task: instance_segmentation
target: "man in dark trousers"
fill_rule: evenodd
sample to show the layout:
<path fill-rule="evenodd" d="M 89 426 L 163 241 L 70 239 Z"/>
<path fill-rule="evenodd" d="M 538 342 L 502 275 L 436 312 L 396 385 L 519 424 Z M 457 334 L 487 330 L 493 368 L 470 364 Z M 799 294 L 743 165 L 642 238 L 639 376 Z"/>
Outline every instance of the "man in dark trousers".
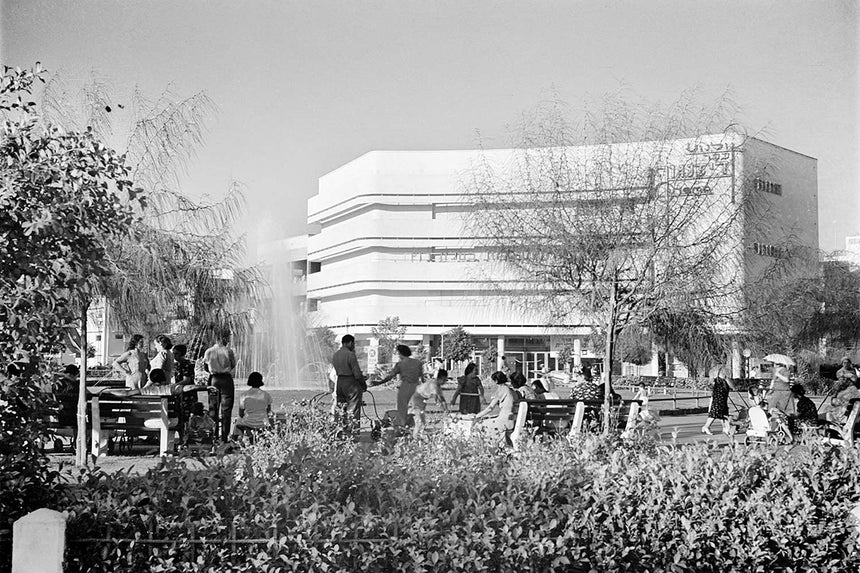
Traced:
<path fill-rule="evenodd" d="M 236 366 L 236 360 L 233 350 L 227 347 L 230 336 L 227 330 L 221 332 L 215 344 L 204 352 L 204 367 L 210 374 L 209 385 L 217 388 L 220 392 L 220 405 L 221 439 L 224 443 L 229 440 L 232 418 L 232 412 L 234 403 L 235 389 L 233 378 L 233 372 Z"/>
<path fill-rule="evenodd" d="M 336 399 L 338 407 L 348 414 L 351 412 L 354 419 L 358 420 L 360 416 L 363 392 L 367 387 L 364 376 L 360 368 L 355 352 L 355 338 L 348 334 L 343 336 L 341 340 L 342 346 L 334 354 L 332 358 L 332 365 L 337 375 L 336 390 Z"/>

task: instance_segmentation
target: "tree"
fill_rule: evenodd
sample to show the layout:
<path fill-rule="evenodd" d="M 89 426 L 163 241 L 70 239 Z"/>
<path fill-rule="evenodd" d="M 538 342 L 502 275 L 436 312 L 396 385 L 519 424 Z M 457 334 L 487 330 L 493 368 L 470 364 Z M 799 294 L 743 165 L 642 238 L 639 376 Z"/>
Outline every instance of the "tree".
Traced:
<path fill-rule="evenodd" d="M 138 208 L 139 221 L 124 240 L 112 243 L 105 254 L 112 271 L 102 283 L 98 294 L 106 296 L 111 304 L 113 322 L 127 331 L 141 331 L 149 336 L 169 330 L 171 321 L 178 319 L 186 324 L 192 350 L 201 348 L 218 331 L 227 329 L 240 339 L 250 332 L 252 311 L 260 297 L 264 284 L 257 268 L 244 266 L 244 239 L 232 231 L 244 210 L 244 195 L 241 185 L 233 181 L 221 200 L 191 199 L 179 190 L 180 177 L 204 138 L 206 118 L 213 112 L 213 103 L 203 91 L 186 98 L 178 98 L 167 91 L 152 101 L 136 89 L 128 99 L 129 105 L 117 103 L 104 81 L 94 76 L 80 90 L 80 98 L 73 97 L 59 76 L 54 76 L 48 83 L 42 99 L 46 115 L 56 122 L 71 128 L 83 125 L 106 140 L 113 136 L 115 124 L 124 115 L 128 126 L 119 131 L 128 137 L 123 141 L 134 184 L 147 189 L 147 200 Z M 84 100 L 84 108 L 77 113 L 70 102 L 76 99 Z"/>
<path fill-rule="evenodd" d="M 399 317 L 395 316 L 380 320 L 377 326 L 371 329 L 372 334 L 379 342 L 379 362 L 383 363 L 390 362 L 394 355 L 395 349 L 406 332 L 406 327 L 400 325 L 400 321 Z"/>
<path fill-rule="evenodd" d="M 444 333 L 442 342 L 443 350 L 442 358 L 445 360 L 451 360 L 458 363 L 470 359 L 475 349 L 475 344 L 471 335 L 462 327 L 458 326 Z"/>
<path fill-rule="evenodd" d="M 90 127 L 80 131 L 62 129 L 39 114 L 36 103 L 30 99 L 34 84 L 44 78 L 39 64 L 31 70 L 5 68 L 0 85 L 0 112 L 5 120 L 0 130 L 3 187 L 0 191 L 0 257 L 0 354 L 7 359 L 19 348 L 35 355 L 53 353 L 61 349 L 69 329 L 77 322 L 85 328 L 88 303 L 113 272 L 107 256 L 110 245 L 124 241 L 139 219 L 138 213 L 144 204 L 142 190 L 134 185 L 126 158 L 107 146 Z M 86 352 L 83 352 L 78 407 L 78 463 L 83 464 L 84 446 Z M 86 336 L 82 333 L 78 348 L 87 349 Z"/>
<path fill-rule="evenodd" d="M 766 285 L 753 289 L 749 296 L 752 302 L 746 316 L 747 344 L 764 354 L 772 352 L 786 353 L 793 355 L 803 351 L 817 353 L 830 349 L 840 353 L 846 352 L 860 344 L 860 269 L 845 261 L 832 260 L 831 256 L 824 254 L 823 273 L 817 276 L 805 277 L 780 276 Z"/>
<path fill-rule="evenodd" d="M 629 325 L 646 325 L 651 317 L 669 310 L 694 309 L 715 324 L 723 324 L 742 307 L 740 273 L 725 270 L 742 267 L 742 217 L 753 209 L 744 184 L 735 189 L 732 166 L 746 139 L 734 133 L 722 102 L 710 109 L 696 108 L 687 94 L 667 110 L 633 104 L 611 97 L 597 113 L 587 112 L 579 126 L 568 121 L 557 102 L 524 119 L 515 148 L 505 152 L 484 151 L 466 179 L 466 199 L 470 206 L 469 228 L 478 248 L 488 251 L 497 263 L 501 288 L 511 290 L 510 277 L 518 281 L 519 302 L 557 326 L 593 324 L 605 333 L 604 372 L 611 381 L 611 365 L 619 335 Z M 611 398 L 606 385 L 605 407 L 608 413 Z"/>
<path fill-rule="evenodd" d="M 663 308 L 650 316 L 647 323 L 654 340 L 664 353 L 671 352 L 687 366 L 690 375 L 694 377 L 700 373 L 707 373 L 710 366 L 722 362 L 728 351 L 729 339 L 719 334 L 707 315 L 694 308 L 677 310 Z M 672 366 L 667 365 L 667 371 Z"/>
<path fill-rule="evenodd" d="M 111 270 L 105 255 L 109 244 L 124 239 L 137 220 L 135 210 L 140 204 L 141 190 L 133 185 L 125 158 L 105 145 L 91 129 L 80 132 L 66 131 L 45 121 L 38 113 L 34 101 L 23 101 L 30 96 L 34 83 L 42 79 L 43 73 L 38 66 L 32 70 L 12 70 L 6 66 L 0 85 L 0 111 L 6 121 L 0 129 L 3 163 L 0 167 L 4 183 L 0 193 L 0 254 L 2 270 L 0 277 L 0 354 L 8 358 L 19 348 L 35 353 L 53 353 L 62 348 L 64 329 L 79 318 L 78 300 L 93 290 L 95 282 L 109 275 Z"/>
<path fill-rule="evenodd" d="M 619 351 L 622 361 L 641 366 L 649 363 L 652 359 L 652 344 L 650 334 L 644 329 L 635 325 L 631 325 L 620 333 L 618 341 Z"/>

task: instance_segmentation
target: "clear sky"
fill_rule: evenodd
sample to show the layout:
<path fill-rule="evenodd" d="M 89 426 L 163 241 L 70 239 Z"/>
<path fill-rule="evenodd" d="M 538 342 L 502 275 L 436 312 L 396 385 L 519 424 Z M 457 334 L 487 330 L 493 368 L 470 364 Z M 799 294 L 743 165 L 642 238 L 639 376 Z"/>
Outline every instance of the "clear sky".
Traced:
<path fill-rule="evenodd" d="M 252 236 L 260 228 L 290 236 L 305 231 L 306 199 L 316 192 L 318 177 L 372 149 L 473 148 L 477 131 L 490 147 L 507 143 L 505 127 L 552 90 L 574 107 L 588 94 L 597 95 L 624 85 L 642 97 L 669 102 L 694 84 L 713 97 L 730 86 L 749 126 L 766 129 L 768 140 L 819 159 L 819 214 L 822 249 L 844 248 L 844 235 L 860 233 L 860 122 L 858 38 L 858 0 L 653 0 L 531 1 L 339 0 L 0 0 L 0 59 L 4 64 L 26 66 L 37 60 L 72 81 L 84 78 L 93 70 L 110 80 L 117 94 L 126 94 L 137 84 L 155 96 L 169 84 L 182 95 L 205 89 L 218 106 L 205 144 L 182 184 L 189 193 L 223 193 L 231 177 L 247 185 L 251 214 L 248 227 Z"/>

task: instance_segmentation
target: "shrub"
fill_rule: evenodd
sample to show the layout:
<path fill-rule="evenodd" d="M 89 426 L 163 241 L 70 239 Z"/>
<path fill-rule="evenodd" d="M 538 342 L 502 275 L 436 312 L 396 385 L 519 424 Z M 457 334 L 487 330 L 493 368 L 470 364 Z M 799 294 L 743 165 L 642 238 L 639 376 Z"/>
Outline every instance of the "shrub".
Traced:
<path fill-rule="evenodd" d="M 11 546 L 8 542 L 14 521 L 33 510 L 54 504 L 59 472 L 51 468 L 43 449 L 44 444 L 52 442 L 53 436 L 45 421 L 48 415 L 56 411 L 56 405 L 50 394 L 45 394 L 37 381 L 29 377 L 15 382 L 4 380 L 0 376 L 0 573 L 8 571 L 11 566 Z"/>
<path fill-rule="evenodd" d="M 43 393 L 39 385 L 35 380 L 28 378 L 14 382 L 0 382 L 0 529 L 10 528 L 14 520 L 37 508 L 47 505 L 52 500 L 52 489 L 58 476 L 56 471 L 51 470 L 43 448 L 53 437 L 45 421 L 47 417 L 56 407 L 51 395 Z"/>
<path fill-rule="evenodd" d="M 856 533 L 845 517 L 860 496 L 860 476 L 854 471 L 860 459 L 858 449 L 811 448 L 786 455 L 783 450 L 717 450 L 704 445 L 677 448 L 639 441 L 632 446 L 616 438 L 584 436 L 572 445 L 560 440 L 529 442 L 518 453 L 500 452 L 482 441 L 439 436 L 430 441 L 404 441 L 365 448 L 340 438 L 336 428 L 314 414 L 296 413 L 286 430 L 273 432 L 244 454 L 194 468 L 180 461 L 169 461 L 140 477 L 84 471 L 61 505 L 70 512 L 69 529 L 75 536 L 174 539 L 173 543 L 150 545 L 142 541 L 94 548 L 91 544 L 71 543 L 68 571 L 551 571 L 849 571 L 860 567 Z M 188 543 L 190 537 L 229 541 L 233 537 L 262 541 L 234 546 L 212 542 L 197 546 Z"/>

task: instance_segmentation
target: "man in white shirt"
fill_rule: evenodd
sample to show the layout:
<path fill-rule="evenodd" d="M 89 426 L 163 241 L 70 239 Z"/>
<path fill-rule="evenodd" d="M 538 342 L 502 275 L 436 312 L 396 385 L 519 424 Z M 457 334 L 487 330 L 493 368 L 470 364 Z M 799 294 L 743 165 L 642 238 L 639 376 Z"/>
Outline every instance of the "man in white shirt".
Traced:
<path fill-rule="evenodd" d="M 235 387 L 233 379 L 233 371 L 236 365 L 235 353 L 228 346 L 230 335 L 228 331 L 223 331 L 214 345 L 205 351 L 204 358 L 204 367 L 210 374 L 209 385 L 218 389 L 220 393 L 220 405 L 221 439 L 224 443 L 228 441 L 230 434 L 231 419 L 235 396 Z"/>

